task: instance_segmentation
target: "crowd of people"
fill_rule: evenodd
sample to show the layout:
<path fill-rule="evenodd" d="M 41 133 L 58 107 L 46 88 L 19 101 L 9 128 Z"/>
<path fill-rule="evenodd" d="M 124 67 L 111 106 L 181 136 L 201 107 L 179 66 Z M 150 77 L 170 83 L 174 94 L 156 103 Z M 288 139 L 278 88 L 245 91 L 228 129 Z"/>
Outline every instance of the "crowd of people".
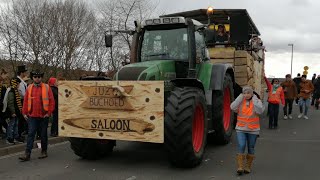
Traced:
<path fill-rule="evenodd" d="M 44 73 L 39 70 L 34 70 L 30 72 L 30 79 L 28 76 L 28 71 L 25 65 L 17 66 L 17 75 L 11 78 L 9 74 L 6 70 L 2 69 L 0 79 L 0 113 L 0 132 L 3 139 L 6 139 L 7 144 L 13 144 L 27 142 L 25 154 L 19 158 L 22 161 L 26 161 L 30 160 L 31 151 L 35 137 L 41 139 L 41 154 L 38 158 L 47 158 L 48 135 L 47 131 L 50 117 L 52 120 L 51 133 L 50 135 L 54 137 L 58 135 L 58 96 L 57 79 L 53 77 L 49 78 L 48 84 L 43 82 Z"/>
<path fill-rule="evenodd" d="M 307 80 L 307 76 L 298 74 L 293 80 L 290 74 L 286 74 L 284 82 L 280 82 L 279 79 L 275 78 L 270 82 L 266 77 L 264 78 L 267 85 L 268 99 L 268 107 L 267 107 L 269 119 L 269 129 L 278 129 L 278 118 L 281 104 L 283 107 L 283 120 L 294 119 L 292 106 L 295 101 L 299 107 L 299 112 L 297 118 L 301 120 L 302 116 L 305 120 L 309 119 L 308 115 L 309 105 L 315 106 L 315 109 L 319 110 L 320 96 L 320 75 L 316 76 L 316 74 L 313 75 L 312 80 Z M 256 141 L 259 136 L 260 128 L 260 115 L 264 112 L 265 108 L 262 102 L 254 93 L 252 87 L 248 86 L 242 87 L 242 93 L 231 103 L 230 108 L 237 113 L 237 122 L 236 127 L 238 147 L 236 159 L 238 167 L 236 172 L 240 175 L 244 173 L 250 173 L 253 161 L 255 158 L 255 147 Z M 247 154 L 244 152 L 247 146 Z"/>

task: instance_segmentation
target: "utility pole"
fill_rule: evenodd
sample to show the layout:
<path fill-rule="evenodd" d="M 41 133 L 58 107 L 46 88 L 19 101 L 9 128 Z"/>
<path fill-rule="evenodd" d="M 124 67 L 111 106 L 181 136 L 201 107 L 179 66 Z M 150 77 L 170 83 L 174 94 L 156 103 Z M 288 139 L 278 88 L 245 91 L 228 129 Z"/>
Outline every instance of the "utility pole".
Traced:
<path fill-rule="evenodd" d="M 291 58 L 291 76 L 294 76 L 292 75 L 292 71 L 293 57 L 293 50 L 294 44 L 292 43 L 293 44 L 289 44 L 287 45 L 292 47 Z"/>

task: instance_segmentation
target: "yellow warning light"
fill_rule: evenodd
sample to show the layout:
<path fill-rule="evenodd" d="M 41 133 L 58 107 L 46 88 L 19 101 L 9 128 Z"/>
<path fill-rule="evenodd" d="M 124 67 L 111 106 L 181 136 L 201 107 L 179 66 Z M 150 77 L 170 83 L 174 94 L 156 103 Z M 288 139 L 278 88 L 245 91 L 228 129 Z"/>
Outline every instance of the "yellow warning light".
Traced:
<path fill-rule="evenodd" d="M 211 6 L 207 8 L 207 15 L 209 15 L 213 14 L 213 6 L 212 8 Z"/>

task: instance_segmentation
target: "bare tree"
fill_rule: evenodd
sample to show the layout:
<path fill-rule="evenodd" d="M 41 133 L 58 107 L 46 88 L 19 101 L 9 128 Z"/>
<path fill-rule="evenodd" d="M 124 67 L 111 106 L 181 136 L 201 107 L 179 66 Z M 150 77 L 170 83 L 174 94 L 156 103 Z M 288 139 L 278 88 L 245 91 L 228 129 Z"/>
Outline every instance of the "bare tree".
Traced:
<path fill-rule="evenodd" d="M 128 59 L 131 43 L 131 36 L 127 34 L 117 34 L 113 40 L 114 44 L 112 48 L 106 48 L 104 45 L 104 34 L 113 32 L 115 30 L 134 30 L 134 20 L 142 21 L 146 18 L 151 16 L 158 2 L 143 0 L 115 0 L 99 1 L 96 13 L 95 14 L 88 4 L 78 0 L 12 0 L 10 6 L 0 14 L 0 42 L 3 48 L 2 54 L 11 62 L 13 70 L 19 62 L 27 63 L 31 69 L 40 68 L 46 72 L 47 76 L 56 75 L 61 72 L 65 78 L 72 77 L 72 70 L 78 69 L 106 71 L 115 71 L 121 66 L 121 62 Z"/>
<path fill-rule="evenodd" d="M 134 20 L 141 21 L 153 15 L 155 9 L 158 3 L 159 2 L 144 0 L 120 0 L 116 1 L 108 0 L 101 2 L 97 2 L 97 15 L 99 24 L 99 28 L 102 32 L 111 33 L 116 30 L 134 30 Z M 108 71 L 117 70 L 121 66 L 121 62 L 126 60 L 129 56 L 128 55 L 131 48 L 131 43 L 132 37 L 128 34 L 122 33 L 118 33 L 113 39 L 113 47 L 108 50 L 109 57 L 108 62 L 99 63 L 102 65 L 103 63 Z"/>
<path fill-rule="evenodd" d="M 4 61 L 5 60 L 9 60 L 9 61 L 11 65 L 12 72 L 16 73 L 15 72 L 16 68 L 15 67 L 20 63 L 18 62 L 23 62 L 26 58 L 26 53 L 25 55 L 26 50 L 24 45 L 20 43 L 20 38 L 18 28 L 14 14 L 12 12 L 11 6 L 8 5 L 6 8 L 4 8 L 0 15 L 0 33 L 1 53 Z"/>
<path fill-rule="evenodd" d="M 89 36 L 96 22 L 93 12 L 88 9 L 86 4 L 82 1 L 70 0 L 66 1 L 60 0 L 53 1 L 41 0 L 13 0 L 11 8 L 1 14 L 1 18 L 6 20 L 2 22 L 0 32 L 2 37 L 6 38 L 1 42 L 7 50 L 11 60 L 18 60 L 17 56 L 22 58 L 18 59 L 30 64 L 32 69 L 36 68 L 40 68 L 49 73 L 48 75 L 56 75 L 59 68 L 63 70 L 63 75 L 66 77 L 71 76 L 70 70 L 78 68 L 84 68 L 88 63 L 84 62 L 87 58 L 89 47 L 92 42 Z"/>

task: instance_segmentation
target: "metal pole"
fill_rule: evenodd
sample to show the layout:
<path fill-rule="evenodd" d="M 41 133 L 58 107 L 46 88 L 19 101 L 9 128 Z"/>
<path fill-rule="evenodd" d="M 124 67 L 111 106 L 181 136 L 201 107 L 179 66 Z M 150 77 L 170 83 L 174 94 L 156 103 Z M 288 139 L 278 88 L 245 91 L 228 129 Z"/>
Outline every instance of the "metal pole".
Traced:
<path fill-rule="evenodd" d="M 291 75 L 292 77 L 292 72 L 293 58 L 293 48 L 294 44 L 289 44 L 287 45 L 292 47 L 291 60 Z"/>
<path fill-rule="evenodd" d="M 291 60 L 291 75 L 292 77 L 292 73 L 293 59 L 293 47 L 294 45 L 292 43 L 292 47 Z"/>

